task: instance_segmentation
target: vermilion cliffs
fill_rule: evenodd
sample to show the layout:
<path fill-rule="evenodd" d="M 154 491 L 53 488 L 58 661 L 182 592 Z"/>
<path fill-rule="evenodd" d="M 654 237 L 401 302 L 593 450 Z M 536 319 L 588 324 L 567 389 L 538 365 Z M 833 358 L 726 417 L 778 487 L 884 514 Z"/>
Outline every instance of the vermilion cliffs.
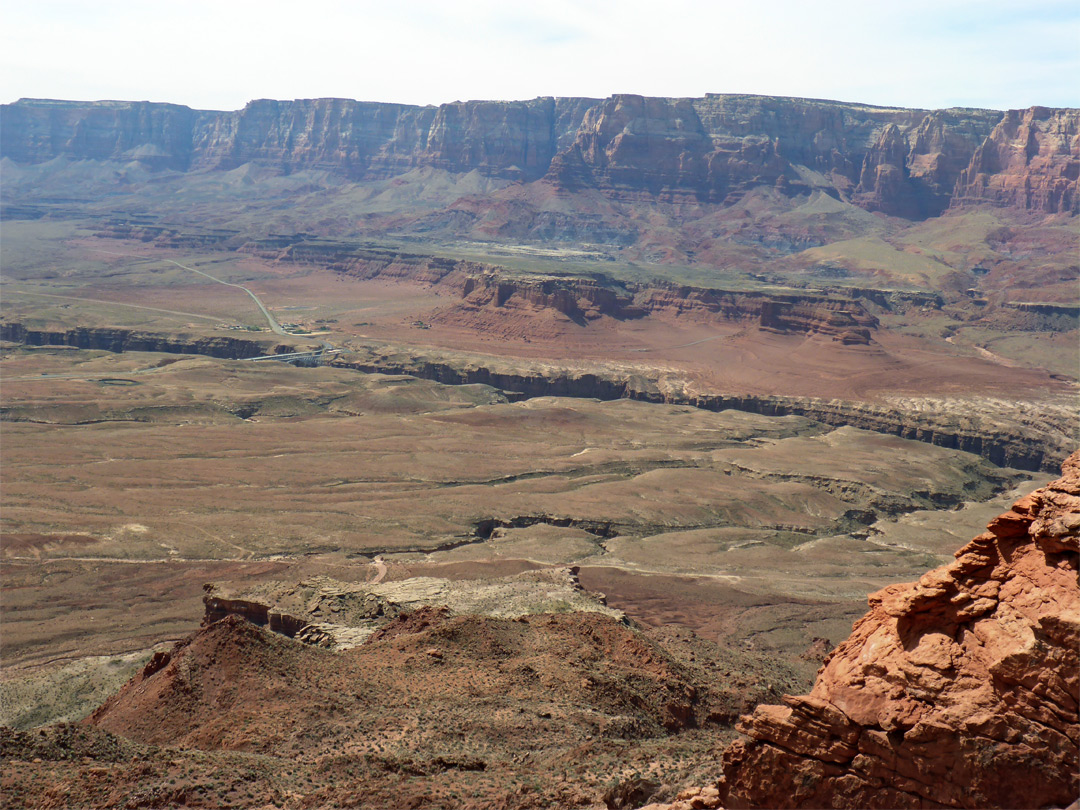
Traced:
<path fill-rule="evenodd" d="M 84 103 L 26 99 L 3 107 L 2 154 L 17 163 L 41 163 L 58 158 L 129 161 L 182 171 L 227 170 L 249 163 L 288 172 L 306 169 L 328 170 L 356 180 L 382 179 L 422 166 L 516 180 L 546 179 L 565 189 L 596 188 L 616 196 L 653 195 L 666 201 L 723 202 L 765 184 L 792 196 L 821 188 L 836 196 L 850 194 L 858 206 L 910 218 L 935 216 L 952 206 L 984 201 L 1049 213 L 1078 211 L 1075 146 L 1080 118 L 1077 111 L 1038 107 L 1005 113 L 980 109 L 913 110 L 812 100 L 712 94 L 699 99 L 671 99 L 621 95 L 607 99 L 543 98 L 520 102 L 460 102 L 427 108 L 332 99 L 285 101 L 259 100 L 236 112 L 201 111 L 170 104 L 119 102 Z"/>
<path fill-rule="evenodd" d="M 253 102 L 231 113 L 144 102 L 23 100 L 0 109 L 2 476 L 0 739 L 5 804 L 22 807 L 642 807 L 1047 807 L 1067 805 L 1077 794 L 1077 447 L 1080 110 L 905 109 L 819 100 L 730 95 L 677 99 L 621 96 L 413 106 L 334 99 Z"/>

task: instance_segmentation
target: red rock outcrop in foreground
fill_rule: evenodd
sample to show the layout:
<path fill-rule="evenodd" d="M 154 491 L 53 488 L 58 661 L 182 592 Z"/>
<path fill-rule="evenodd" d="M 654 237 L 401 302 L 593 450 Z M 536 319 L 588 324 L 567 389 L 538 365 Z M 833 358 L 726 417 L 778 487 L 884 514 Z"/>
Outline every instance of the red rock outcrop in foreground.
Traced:
<path fill-rule="evenodd" d="M 750 739 L 737 741 L 724 753 L 719 801 L 728 807 L 938 808 L 1038 808 L 1067 806 L 1080 795 L 1080 726 L 1078 708 L 1080 625 L 1080 586 L 1077 581 L 1078 539 L 1080 532 L 1080 455 L 1078 451 L 1065 461 L 1062 478 L 1024 498 L 956 554 L 956 562 L 927 573 L 917 583 L 891 586 L 870 596 L 870 610 L 825 663 L 809 696 L 784 697 L 785 706 L 762 705 L 738 725 Z"/>

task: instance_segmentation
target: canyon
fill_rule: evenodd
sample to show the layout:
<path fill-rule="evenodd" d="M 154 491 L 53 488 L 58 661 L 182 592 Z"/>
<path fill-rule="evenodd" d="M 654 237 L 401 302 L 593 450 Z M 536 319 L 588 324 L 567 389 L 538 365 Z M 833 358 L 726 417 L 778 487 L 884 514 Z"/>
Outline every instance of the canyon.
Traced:
<path fill-rule="evenodd" d="M 559 807 L 1065 807 L 1077 794 L 1077 454 L 1080 109 L 908 109 L 824 100 L 721 94 L 676 99 L 626 95 L 415 105 L 333 99 L 258 100 L 232 112 L 147 102 L 24 99 L 0 108 L 0 426 L 2 430 L 0 788 L 11 807 Z"/>

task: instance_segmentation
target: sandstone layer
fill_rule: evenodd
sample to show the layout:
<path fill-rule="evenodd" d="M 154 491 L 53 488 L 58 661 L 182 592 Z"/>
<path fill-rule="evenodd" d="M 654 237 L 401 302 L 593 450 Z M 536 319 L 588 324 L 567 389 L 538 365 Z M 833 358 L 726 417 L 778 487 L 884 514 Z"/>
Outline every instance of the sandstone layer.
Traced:
<path fill-rule="evenodd" d="M 605 400 L 630 399 L 648 402 L 686 405 L 711 411 L 736 410 L 770 416 L 799 415 L 833 426 L 849 426 L 974 453 L 998 465 L 1019 469 L 1050 471 L 1059 464 L 1073 438 L 1074 420 L 1055 406 L 1034 407 L 1030 404 L 1005 414 L 996 402 L 988 409 L 965 403 L 929 400 L 880 404 L 813 397 L 707 392 L 688 379 L 672 375 L 651 376 L 642 370 L 601 368 L 581 369 L 534 365 L 488 357 L 472 359 L 353 343 L 349 352 L 333 359 L 334 367 L 370 373 L 405 375 L 451 385 L 486 385 L 500 390 L 512 401 L 544 396 L 577 397 Z M 62 346 L 112 351 L 146 351 L 189 354 L 235 359 L 313 349 L 311 345 L 292 346 L 229 338 L 196 338 L 129 330 L 85 327 L 63 331 L 29 329 L 19 323 L 0 323 L 0 340 L 35 346 Z M 800 315 L 796 307 L 791 318 Z M 6 418 L 16 418 L 5 410 Z"/>
<path fill-rule="evenodd" d="M 230 359 L 245 359 L 271 354 L 283 354 L 314 349 L 314 345 L 300 346 L 263 341 L 226 337 L 202 337 L 191 335 L 158 333 L 118 328 L 79 327 L 61 331 L 27 328 L 23 323 L 3 322 L 0 326 L 0 340 L 32 346 L 62 346 L 81 349 L 92 349 L 116 352 L 134 351 L 191 354 Z"/>
<path fill-rule="evenodd" d="M 676 99 L 618 95 L 605 99 L 543 97 L 527 101 L 471 101 L 424 107 L 340 99 L 256 100 L 237 112 L 201 111 L 178 105 L 143 102 L 80 102 L 28 99 L 4 106 L 0 155 L 27 165 L 56 159 L 134 162 L 154 170 L 219 171 L 253 163 L 286 174 L 303 170 L 325 171 L 354 180 L 384 179 L 423 167 L 517 181 L 543 180 L 563 193 L 595 189 L 614 199 L 651 199 L 682 204 L 733 203 L 753 188 L 771 188 L 789 196 L 819 190 L 869 210 L 914 219 L 936 216 L 955 203 L 978 201 L 1051 213 L 1079 211 L 1076 191 L 1080 160 L 1077 127 L 1080 110 L 1033 107 L 1025 111 L 903 109 L 807 99 L 711 94 L 701 98 Z"/>
<path fill-rule="evenodd" d="M 830 293 L 790 291 L 722 290 L 658 281 L 647 283 L 617 281 L 598 273 L 586 278 L 540 276 L 532 277 L 515 276 L 499 266 L 470 261 L 348 245 L 344 243 L 283 237 L 279 240 L 261 240 L 246 244 L 241 250 L 265 259 L 320 266 L 356 279 L 407 280 L 450 289 L 461 298 L 460 310 L 471 311 L 525 308 L 554 310 L 580 325 L 605 316 L 626 321 L 661 313 L 706 321 L 743 321 L 769 331 L 827 335 L 845 344 L 869 344 L 879 321 L 864 305 L 862 298 L 884 300 L 885 294 L 872 290 L 838 290 Z M 127 236 L 128 230 L 111 230 L 108 235 Z"/>
<path fill-rule="evenodd" d="M 1047 213 L 1076 212 L 1080 209 L 1080 199 L 1077 195 L 1077 179 L 1080 174 L 1080 112 L 1033 107 L 1024 111 L 1010 110 L 974 153 L 969 166 L 959 176 L 956 187 L 956 202 L 985 201 Z"/>
<path fill-rule="evenodd" d="M 610 400 L 625 398 L 648 402 L 686 405 L 712 411 L 735 410 L 771 416 L 800 415 L 833 426 L 849 426 L 971 452 L 999 465 L 1020 469 L 1050 471 L 1058 467 L 1072 443 L 1076 420 L 1054 407 L 1033 407 L 1030 403 L 1019 411 L 1005 413 L 997 402 L 981 408 L 972 402 L 958 403 L 922 399 L 879 404 L 812 397 L 726 393 L 702 390 L 690 380 L 673 375 L 650 376 L 639 369 L 567 368 L 502 361 L 492 357 L 451 355 L 353 343 L 350 354 L 337 356 L 333 365 L 372 373 L 405 374 L 446 384 L 484 384 L 504 391 L 511 400 L 543 396 L 582 397 Z"/>
<path fill-rule="evenodd" d="M 735 742 L 724 754 L 721 799 L 728 808 L 751 807 L 918 808 L 1062 807 L 1074 801 L 1080 791 L 1080 723 L 1078 716 L 1080 605 L 1077 566 L 1080 535 L 1080 451 L 1067 458 L 1060 479 L 1026 497 L 989 524 L 988 529 L 956 553 L 956 562 L 929 572 L 914 584 L 889 586 L 870 597 L 870 612 L 855 625 L 851 636 L 829 655 L 809 696 L 784 697 L 784 705 L 762 705 L 738 725 L 749 738 Z"/>

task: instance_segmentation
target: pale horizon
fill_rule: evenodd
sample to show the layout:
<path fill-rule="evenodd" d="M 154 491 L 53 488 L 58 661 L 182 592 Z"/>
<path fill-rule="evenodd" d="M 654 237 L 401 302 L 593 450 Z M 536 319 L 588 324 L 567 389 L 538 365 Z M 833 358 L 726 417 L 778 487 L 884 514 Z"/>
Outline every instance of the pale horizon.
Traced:
<path fill-rule="evenodd" d="M 693 98 L 709 93 L 794 97 L 887 107 L 1013 109 L 1080 106 L 1080 6 L 1070 0 L 1041 0 L 1022 6 L 1001 0 L 913 0 L 901 9 L 846 0 L 829 0 L 814 4 L 783 0 L 759 9 L 728 2 L 705 3 L 673 0 L 662 7 L 636 0 L 550 0 L 541 9 L 531 4 L 472 0 L 451 5 L 419 0 L 402 9 L 380 3 L 321 0 L 304 8 L 279 2 L 192 0 L 181 7 L 113 0 L 90 4 L 68 0 L 41 0 L 33 4 L 1 0 L 6 23 L 0 35 L 0 99 L 113 100 L 173 103 L 204 110 L 236 110 L 257 99 L 339 98 L 426 106 L 466 100 L 525 100 L 544 96 L 605 98 L 615 94 Z"/>
<path fill-rule="evenodd" d="M 925 105 L 898 105 L 880 104 L 860 99 L 822 98 L 781 94 L 744 93 L 740 92 L 708 92 L 695 96 L 655 96 L 627 91 L 603 96 L 563 96 L 557 95 L 535 96 L 528 98 L 459 98 L 437 103 L 421 104 L 339 96 L 315 96 L 291 98 L 254 98 L 234 108 L 212 107 L 198 107 L 164 99 L 141 98 L 71 98 L 24 96 L 0 103 L 35 102 L 51 102 L 76 104 L 133 103 L 168 104 L 187 107 L 198 112 L 235 112 L 261 100 L 282 103 L 305 101 L 351 101 L 366 104 L 398 104 L 403 106 L 436 108 L 442 105 L 460 103 L 507 103 L 526 102 L 544 98 L 580 98 L 602 100 L 616 96 L 640 96 L 648 98 L 694 99 L 709 96 L 739 96 L 761 98 L 782 98 L 802 101 L 861 106 L 883 109 L 923 109 L 930 110 L 953 109 L 988 110 L 992 111 L 1025 110 L 1034 107 L 1045 107 L 1053 109 L 1076 109 L 1079 105 L 1061 105 L 1029 104 L 1022 107 L 993 107 L 962 105 L 951 105 L 947 107 L 932 107 Z"/>

